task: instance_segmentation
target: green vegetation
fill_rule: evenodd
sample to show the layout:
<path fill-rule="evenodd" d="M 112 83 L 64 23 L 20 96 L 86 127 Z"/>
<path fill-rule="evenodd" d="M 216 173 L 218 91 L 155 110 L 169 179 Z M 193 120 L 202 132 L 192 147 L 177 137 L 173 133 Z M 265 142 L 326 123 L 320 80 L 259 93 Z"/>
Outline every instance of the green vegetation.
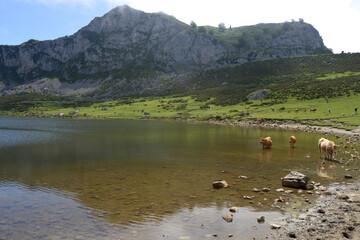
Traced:
<path fill-rule="evenodd" d="M 47 117 L 58 116 L 60 112 L 66 117 L 74 117 L 124 119 L 142 119 L 147 118 L 164 119 L 209 120 L 236 122 L 247 119 L 264 119 L 268 121 L 281 120 L 291 120 L 316 125 L 329 125 L 346 129 L 354 129 L 360 126 L 360 117 L 354 110 L 360 102 L 360 54 L 330 54 L 301 57 L 280 58 L 258 61 L 222 68 L 199 71 L 194 73 L 170 89 L 166 95 L 148 97 L 138 96 L 103 102 L 85 102 L 84 98 L 68 99 L 51 96 L 45 96 L 37 94 L 30 94 L 19 96 L 15 95 L 0 97 L 0 114 L 8 116 L 43 116 Z M 249 94 L 261 89 L 267 89 L 271 92 L 261 100 L 255 100 L 249 99 Z"/>
<path fill-rule="evenodd" d="M 360 101 L 360 95 L 353 95 L 327 99 L 317 99 L 300 101 L 295 99 L 290 99 L 286 102 L 282 103 L 275 103 L 270 100 L 253 100 L 250 102 L 239 103 L 235 105 L 221 106 L 210 104 L 214 99 L 208 99 L 204 101 L 200 101 L 193 96 L 181 97 L 173 97 L 131 98 L 120 100 L 97 103 L 83 102 L 75 103 L 57 100 L 52 101 L 41 99 L 37 101 L 32 101 L 30 106 L 25 103 L 31 103 L 25 100 L 18 106 L 24 106 L 23 108 L 9 109 L 1 109 L 2 115 L 10 116 L 33 117 L 43 116 L 46 117 L 58 117 L 61 112 L 63 116 L 72 118 L 77 117 L 81 118 L 102 119 L 171 119 L 198 120 L 210 120 L 236 122 L 247 119 L 264 119 L 268 121 L 279 120 L 294 120 L 298 122 L 315 125 L 327 125 L 350 130 L 360 126 L 360 115 L 355 113 L 354 109 Z M 316 108 L 315 112 L 309 110 Z M 331 113 L 327 112 L 330 107 Z"/>

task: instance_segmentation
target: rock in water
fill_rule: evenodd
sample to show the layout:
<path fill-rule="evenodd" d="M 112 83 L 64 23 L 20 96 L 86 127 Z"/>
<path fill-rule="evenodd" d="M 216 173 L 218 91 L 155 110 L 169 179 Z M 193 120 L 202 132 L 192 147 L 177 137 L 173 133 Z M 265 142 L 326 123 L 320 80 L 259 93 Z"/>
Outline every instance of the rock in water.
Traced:
<path fill-rule="evenodd" d="M 272 224 L 270 226 L 271 229 L 279 229 L 282 227 L 280 225 Z"/>
<path fill-rule="evenodd" d="M 225 180 L 218 180 L 212 183 L 213 187 L 213 188 L 218 189 L 223 188 L 227 188 L 229 186 Z"/>
<path fill-rule="evenodd" d="M 287 187 L 298 188 L 307 189 L 308 182 L 310 179 L 310 178 L 303 174 L 298 172 L 293 171 L 291 172 L 283 178 L 282 179 L 282 186 Z"/>
<path fill-rule="evenodd" d="M 235 212 L 239 211 L 238 210 L 238 208 L 236 207 L 232 207 L 228 209 L 230 210 L 229 211 L 234 213 Z"/>
<path fill-rule="evenodd" d="M 233 215 L 231 214 L 224 214 L 222 217 L 225 221 L 230 222 L 232 222 L 233 218 Z"/>
<path fill-rule="evenodd" d="M 261 216 L 257 218 L 258 223 L 262 223 L 265 222 L 265 217 L 263 216 Z"/>

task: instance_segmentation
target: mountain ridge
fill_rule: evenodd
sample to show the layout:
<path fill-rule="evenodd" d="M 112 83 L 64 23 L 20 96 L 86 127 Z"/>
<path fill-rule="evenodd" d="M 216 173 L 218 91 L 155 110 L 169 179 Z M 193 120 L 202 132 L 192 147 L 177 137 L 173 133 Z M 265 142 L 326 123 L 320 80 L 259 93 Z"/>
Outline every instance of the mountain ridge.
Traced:
<path fill-rule="evenodd" d="M 171 16 L 161 13 L 147 13 L 124 6 L 117 7 L 100 17 L 96 17 L 88 24 L 72 35 L 52 40 L 42 41 L 30 40 L 20 45 L 14 46 L 0 46 L 0 94 L 3 95 L 21 92 L 36 91 L 46 94 L 50 93 L 70 95 L 97 92 L 93 97 L 104 98 L 113 98 L 137 94 L 152 93 L 157 94 L 165 92 L 181 78 L 186 78 L 188 74 L 199 69 L 211 69 L 263 59 L 280 57 L 310 55 L 316 53 L 329 53 L 316 29 L 309 24 L 302 22 L 295 22 L 279 24 L 266 24 L 228 29 L 223 33 L 218 32 L 215 28 L 205 26 L 205 32 L 199 28 L 193 28 Z M 29 89 L 22 87 L 28 85 Z M 54 85 L 54 79 L 58 80 Z"/>

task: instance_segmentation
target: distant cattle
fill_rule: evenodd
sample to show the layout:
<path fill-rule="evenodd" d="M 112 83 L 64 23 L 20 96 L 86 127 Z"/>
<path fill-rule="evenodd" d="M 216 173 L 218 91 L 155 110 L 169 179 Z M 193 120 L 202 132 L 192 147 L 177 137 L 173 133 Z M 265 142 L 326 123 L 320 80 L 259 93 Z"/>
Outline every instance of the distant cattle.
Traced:
<path fill-rule="evenodd" d="M 298 112 L 300 110 L 296 109 L 295 108 L 295 112 Z"/>
<path fill-rule="evenodd" d="M 311 113 L 312 112 L 314 112 L 318 109 L 312 108 L 310 108 Z"/>
<path fill-rule="evenodd" d="M 263 118 L 257 118 L 257 121 L 260 123 L 264 122 L 266 120 Z"/>
<path fill-rule="evenodd" d="M 295 136 L 291 136 L 289 139 L 290 147 L 294 148 L 294 146 L 296 142 L 296 137 Z"/>
<path fill-rule="evenodd" d="M 272 145 L 272 141 L 271 137 L 267 137 L 265 138 L 261 137 L 260 140 L 261 145 L 262 143 L 263 149 L 270 149 L 270 148 Z"/>
<path fill-rule="evenodd" d="M 325 138 L 320 138 L 318 142 L 318 145 L 320 157 L 321 159 L 321 152 L 324 152 L 325 156 L 324 159 L 326 159 L 331 160 L 333 155 L 337 153 L 337 146 L 334 142 L 329 140 Z"/>
<path fill-rule="evenodd" d="M 274 111 L 275 110 L 274 107 L 271 107 L 271 110 Z"/>

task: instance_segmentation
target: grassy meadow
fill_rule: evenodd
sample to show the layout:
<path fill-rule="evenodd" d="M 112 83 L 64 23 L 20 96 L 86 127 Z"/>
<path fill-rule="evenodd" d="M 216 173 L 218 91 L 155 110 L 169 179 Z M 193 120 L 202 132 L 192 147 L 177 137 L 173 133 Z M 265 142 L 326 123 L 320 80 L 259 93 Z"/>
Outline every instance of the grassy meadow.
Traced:
<path fill-rule="evenodd" d="M 261 121 L 292 120 L 304 124 L 330 126 L 350 130 L 358 128 L 360 121 L 359 115 L 355 113 L 354 109 L 360 106 L 360 54 L 356 54 L 325 54 L 297 57 L 279 58 L 256 61 L 219 68 L 198 71 L 169 89 L 166 96 L 138 97 L 121 96 L 122 98 L 113 96 L 118 100 L 100 102 L 99 98 L 95 98 L 91 101 L 85 96 L 75 96 L 65 97 L 35 93 L 22 93 L 4 96 L 0 97 L 0 116 L 48 117 L 86 118 L 97 119 L 175 119 L 209 121 L 208 120 L 235 122 L 248 119 Z M 249 96 L 253 93 L 265 89 L 269 91 L 268 95 L 263 96 L 263 100 L 251 100 Z"/>
<path fill-rule="evenodd" d="M 35 105 L 22 112 L 18 111 L 1 111 L 2 115 L 11 116 L 34 117 L 59 117 L 59 113 L 62 117 L 75 118 L 106 119 L 172 119 L 195 120 L 205 121 L 210 120 L 235 122 L 247 119 L 252 119 L 256 120 L 263 119 L 267 121 L 276 120 L 294 120 L 297 122 L 313 125 L 330 126 L 349 130 L 358 128 L 360 125 L 360 114 L 355 114 L 354 110 L 360 102 L 360 95 L 352 95 L 327 99 L 323 98 L 308 100 L 289 99 L 285 102 L 276 104 L 269 100 L 255 100 L 234 105 L 222 106 L 209 104 L 214 100 L 210 98 L 206 101 L 200 101 L 194 97 L 190 96 L 182 97 L 162 97 L 140 98 L 110 101 L 98 103 L 90 103 L 74 105 L 58 101 L 40 101 L 36 102 L 32 101 Z M 317 111 L 309 111 L 314 107 Z"/>

